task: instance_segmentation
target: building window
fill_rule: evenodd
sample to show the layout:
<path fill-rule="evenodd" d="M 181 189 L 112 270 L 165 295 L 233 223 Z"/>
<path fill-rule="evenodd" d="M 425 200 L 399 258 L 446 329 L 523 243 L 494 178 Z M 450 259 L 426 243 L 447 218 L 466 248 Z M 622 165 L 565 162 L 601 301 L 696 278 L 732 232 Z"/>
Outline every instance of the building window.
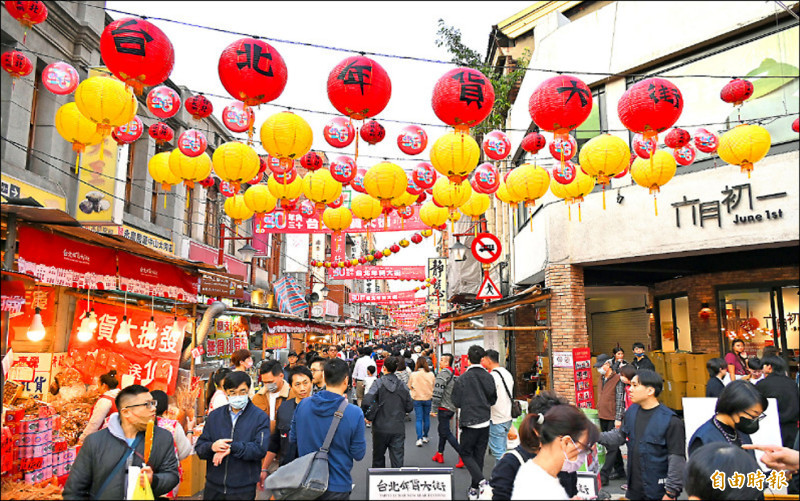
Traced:
<path fill-rule="evenodd" d="M 744 339 L 747 354 L 759 355 L 765 346 L 777 346 L 782 352 L 786 349 L 797 350 L 800 346 L 798 335 L 798 326 L 800 314 L 798 285 L 783 285 L 721 290 L 718 293 L 720 331 L 722 335 L 723 352 L 728 352 L 733 339 Z"/>
<path fill-rule="evenodd" d="M 158 202 L 158 192 L 160 188 L 159 184 L 154 179 L 152 182 L 152 190 L 150 210 L 150 222 L 154 224 L 156 223 Z"/>
<path fill-rule="evenodd" d="M 687 295 L 663 298 L 657 298 L 658 309 L 657 310 L 656 325 L 659 335 L 660 349 L 665 352 L 686 351 L 691 352 L 692 348 L 689 305 Z"/>
<path fill-rule="evenodd" d="M 124 155 L 127 159 L 125 189 L 125 199 L 124 208 L 125 212 L 130 212 L 132 201 L 132 193 L 134 173 L 135 147 L 132 143 L 124 146 L 127 150 L 127 155 Z"/>
<path fill-rule="evenodd" d="M 35 82 L 33 88 L 30 111 L 29 131 L 27 144 L 26 165 L 27 170 L 31 170 L 31 164 L 33 159 L 32 155 L 34 150 L 36 132 L 37 126 L 36 127 L 39 101 L 42 84 L 41 78 L 43 69 L 36 68 L 35 77 Z"/>
<path fill-rule="evenodd" d="M 578 147 L 579 151 L 586 142 L 608 130 L 608 125 L 606 111 L 605 86 L 592 90 L 593 105 L 591 113 L 587 119 L 575 130 L 574 134 Z M 577 163 L 577 154 L 572 160 Z"/>
<path fill-rule="evenodd" d="M 218 188 L 215 186 L 211 186 L 207 191 L 206 209 L 204 229 L 204 243 L 214 248 L 218 247 L 218 233 L 219 229 L 218 216 L 218 208 L 217 204 L 218 194 Z"/>
<path fill-rule="evenodd" d="M 190 238 L 192 237 L 193 218 L 194 206 L 194 188 L 190 188 L 186 187 L 186 201 L 184 219 L 184 235 Z"/>

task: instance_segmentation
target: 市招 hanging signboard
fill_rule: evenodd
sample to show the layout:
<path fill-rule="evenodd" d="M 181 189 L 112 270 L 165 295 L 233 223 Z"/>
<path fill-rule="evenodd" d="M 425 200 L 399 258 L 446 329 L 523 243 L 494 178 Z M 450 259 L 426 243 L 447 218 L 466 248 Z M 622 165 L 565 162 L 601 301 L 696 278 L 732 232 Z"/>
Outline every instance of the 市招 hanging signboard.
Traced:
<path fill-rule="evenodd" d="M 171 264 L 139 257 L 120 250 L 118 256 L 120 283 L 121 290 L 133 293 L 170 298 L 186 302 L 196 302 L 197 298 L 199 277 Z"/>
<path fill-rule="evenodd" d="M 200 271 L 200 294 L 211 297 L 224 297 L 232 299 L 242 299 L 244 296 L 244 277 L 240 275 L 226 273 L 217 271 L 211 272 L 206 272 Z"/>

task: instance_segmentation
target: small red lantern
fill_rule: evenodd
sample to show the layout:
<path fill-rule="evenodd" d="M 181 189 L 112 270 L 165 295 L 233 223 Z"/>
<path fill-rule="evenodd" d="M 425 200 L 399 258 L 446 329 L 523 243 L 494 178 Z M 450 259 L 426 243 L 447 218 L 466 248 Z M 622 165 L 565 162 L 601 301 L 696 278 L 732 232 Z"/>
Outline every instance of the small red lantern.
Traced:
<path fill-rule="evenodd" d="M 101 36 L 100 43 L 101 56 L 108 69 L 121 80 L 131 87 L 137 95 L 141 95 L 144 86 L 154 86 L 162 83 L 169 77 L 174 65 L 174 49 L 172 43 L 160 29 L 147 20 L 125 16 L 107 25 Z"/>
<path fill-rule="evenodd" d="M 26 76 L 32 72 L 33 68 L 31 61 L 22 53 L 18 51 L 7 51 L 0 56 L 0 66 L 15 80 L 18 78 Z"/>
<path fill-rule="evenodd" d="M 281 95 L 286 85 L 287 79 L 287 67 L 282 57 L 277 50 L 265 41 L 251 38 L 244 38 L 231 43 L 221 54 L 218 65 L 220 81 L 231 96 L 249 106 L 254 106 L 272 101 Z"/>
<path fill-rule="evenodd" d="M 162 144 L 173 141 L 174 135 L 174 131 L 166 124 L 162 122 L 157 122 L 149 127 L 149 131 L 148 132 L 151 137 L 156 140 L 157 144 Z"/>
<path fill-rule="evenodd" d="M 419 125 L 410 125 L 403 128 L 397 138 L 397 143 L 400 150 L 407 155 L 416 155 L 424 151 L 427 145 L 428 139 L 426 132 Z"/>
<path fill-rule="evenodd" d="M 66 95 L 72 93 L 79 83 L 79 76 L 74 67 L 64 62 L 59 61 L 50 64 L 46 66 L 42 73 L 42 85 L 51 92 L 58 95 Z"/>
<path fill-rule="evenodd" d="M 493 160 L 503 160 L 508 156 L 511 150 L 511 143 L 507 135 L 503 132 L 498 130 L 494 130 L 485 135 L 482 144 L 482 149 L 487 156 Z"/>
<path fill-rule="evenodd" d="M 338 116 L 331 119 L 326 125 L 323 130 L 323 135 L 326 141 L 332 146 L 338 148 L 343 148 L 352 143 L 356 135 L 355 130 L 350 120 L 343 117 Z"/>
<path fill-rule="evenodd" d="M 664 141 L 666 146 L 670 148 L 676 149 L 681 148 L 689 143 L 691 139 L 691 135 L 686 130 L 679 128 L 674 128 L 666 134 Z"/>
<path fill-rule="evenodd" d="M 629 172 L 632 164 L 635 159 L 638 158 L 636 154 L 635 153 L 631 153 L 631 158 L 629 164 L 623 171 L 613 177 L 616 178 L 622 178 L 626 176 Z M 582 167 L 581 170 L 583 171 Z"/>
<path fill-rule="evenodd" d="M 251 186 L 259 184 L 263 179 L 263 173 L 259 172 L 254 178 L 247 182 L 247 184 L 251 185 Z"/>
<path fill-rule="evenodd" d="M 286 162 L 281 162 L 279 158 L 274 157 L 268 154 L 266 162 L 268 167 L 273 173 L 278 174 L 283 174 L 291 170 L 294 170 L 294 161 L 290 160 Z"/>
<path fill-rule="evenodd" d="M 259 155 L 259 173 L 264 173 L 268 168 L 267 160 L 263 157 Z"/>
<path fill-rule="evenodd" d="M 280 209 L 287 212 L 294 211 L 297 207 L 298 203 L 298 199 L 289 200 L 279 199 L 279 205 Z M 276 177 L 277 179 L 277 174 Z"/>
<path fill-rule="evenodd" d="M 363 257 L 363 256 L 359 258 L 358 257 L 358 262 L 363 265 L 363 263 L 364 265 L 367 261 L 366 257 Z"/>
<path fill-rule="evenodd" d="M 574 137 L 567 135 L 566 138 L 556 138 L 550 143 L 549 150 L 553 159 L 567 161 L 574 157 L 578 150 L 577 143 Z"/>
<path fill-rule="evenodd" d="M 641 134 L 635 134 L 633 141 L 633 147 L 634 151 L 638 157 L 645 159 L 649 159 L 651 155 L 656 149 L 656 141 L 652 138 L 644 139 L 644 136 Z"/>
<path fill-rule="evenodd" d="M 382 251 L 375 251 L 373 255 L 376 260 L 379 260 L 383 258 L 384 256 L 384 255 Z"/>
<path fill-rule="evenodd" d="M 650 78 L 636 83 L 625 92 L 618 103 L 618 115 L 624 126 L 633 132 L 643 134 L 645 138 L 651 138 L 673 126 L 680 116 L 684 105 L 684 101 L 680 90 L 668 80 L 661 78 Z"/>
<path fill-rule="evenodd" d="M 698 151 L 711 154 L 717 150 L 719 143 L 719 139 L 717 135 L 703 128 L 697 130 L 694 136 L 694 144 Z"/>
<path fill-rule="evenodd" d="M 415 205 L 417 205 L 421 206 L 423 202 L 427 199 L 427 195 L 425 191 L 422 191 L 418 196 L 417 201 L 416 199 Z"/>
<path fill-rule="evenodd" d="M 421 235 L 417 233 L 413 235 L 412 234 L 411 241 L 416 244 L 417 244 L 421 243 L 423 239 Z"/>
<path fill-rule="evenodd" d="M 693 163 L 696 157 L 696 153 L 694 149 L 689 144 L 680 148 L 673 149 L 673 155 L 677 163 L 682 166 L 687 166 Z"/>
<path fill-rule="evenodd" d="M 220 181 L 219 191 L 223 196 L 227 197 L 231 197 L 237 194 L 237 190 L 232 184 L 225 181 Z"/>
<path fill-rule="evenodd" d="M 792 126 L 792 130 L 796 133 L 800 132 L 800 118 L 797 118 L 793 121 Z"/>
<path fill-rule="evenodd" d="M 566 185 L 572 182 L 576 178 L 577 174 L 577 169 L 574 163 L 569 161 L 565 161 L 563 167 L 554 167 L 552 173 L 555 180 L 562 185 Z"/>
<path fill-rule="evenodd" d="M 208 177 L 198 183 L 205 188 L 209 188 L 215 185 L 215 179 L 213 176 L 209 175 Z"/>
<path fill-rule="evenodd" d="M 391 253 L 398 253 L 400 250 L 401 249 L 399 245 L 395 244 L 389 248 L 389 249 Z M 384 253 L 385 255 L 385 250 Z"/>
<path fill-rule="evenodd" d="M 207 141 L 203 133 L 194 129 L 190 129 L 183 132 L 178 139 L 178 148 L 183 154 L 189 157 L 196 157 L 204 153 L 207 148 Z M 252 185 L 257 183 L 248 183 Z"/>
<path fill-rule="evenodd" d="M 303 200 L 299 205 L 299 211 L 302 217 L 306 219 L 310 218 L 314 216 L 316 212 L 315 205 L 314 203 L 308 200 Z"/>
<path fill-rule="evenodd" d="M 418 196 L 424 192 L 424 190 L 414 183 L 413 179 L 410 177 L 408 177 L 407 182 L 407 187 L 406 192 L 412 195 Z"/>
<path fill-rule="evenodd" d="M 483 163 L 475 169 L 472 186 L 481 193 L 486 194 L 492 194 L 496 192 L 500 185 L 500 176 L 496 167 L 489 163 Z"/>
<path fill-rule="evenodd" d="M 582 80 L 570 75 L 559 75 L 543 81 L 532 94 L 529 101 L 529 112 L 534 122 L 542 129 L 554 133 L 556 138 L 566 138 L 570 130 L 577 128 L 587 119 L 591 112 L 593 103 L 591 90 Z"/>
<path fill-rule="evenodd" d="M 310 259 L 310 264 L 311 266 L 316 267 L 317 263 L 317 261 L 312 259 L 311 261 Z"/>
<path fill-rule="evenodd" d="M 340 195 L 337 199 L 327 205 L 327 207 L 334 209 L 340 208 L 343 204 L 344 200 L 344 196 Z"/>
<path fill-rule="evenodd" d="M 385 108 L 391 96 L 391 82 L 387 73 L 379 63 L 365 56 L 351 56 L 343 60 L 333 68 L 328 77 L 327 86 L 328 97 L 333 106 L 342 114 L 356 120 L 361 120 L 375 116 Z"/>
<path fill-rule="evenodd" d="M 357 166 L 355 161 L 348 156 L 343 155 L 338 157 L 333 161 L 331 162 L 330 167 L 331 176 L 337 181 L 346 186 L 354 179 L 357 172 Z"/>
<path fill-rule="evenodd" d="M 375 120 L 371 120 L 365 124 L 360 130 L 360 137 L 369 144 L 372 145 L 376 144 L 382 141 L 385 137 L 386 132 L 384 127 Z"/>
<path fill-rule="evenodd" d="M 521 142 L 521 147 L 524 151 L 535 154 L 540 150 L 545 147 L 546 143 L 546 138 L 541 134 L 537 132 L 532 132 L 524 137 Z"/>
<path fill-rule="evenodd" d="M 12 17 L 16 19 L 25 29 L 22 42 L 24 46 L 26 40 L 27 30 L 34 25 L 44 22 L 47 18 L 48 12 L 44 3 L 40 1 L 20 1 L 6 0 L 5 5 L 6 9 Z"/>
<path fill-rule="evenodd" d="M 415 213 L 413 206 L 403 206 L 405 207 L 400 207 L 396 209 L 397 214 L 404 220 L 409 219 L 414 216 L 414 211 Z"/>
<path fill-rule="evenodd" d="M 305 168 L 310 171 L 315 171 L 322 167 L 324 162 L 321 156 L 315 152 L 311 151 L 301 157 L 300 162 L 301 166 Z"/>
<path fill-rule="evenodd" d="M 458 67 L 447 72 L 437 81 L 434 87 L 432 99 L 432 108 L 437 117 L 445 123 L 463 132 L 483 121 L 491 113 L 495 98 L 495 92 L 491 81 L 478 70 L 464 67 Z"/>
<path fill-rule="evenodd" d="M 366 174 L 366 170 L 362 169 L 357 169 L 356 174 L 353 179 L 350 183 L 350 186 L 356 191 L 360 193 L 366 193 L 363 182 L 364 182 L 364 177 Z"/>
<path fill-rule="evenodd" d="M 187 98 L 184 104 L 185 108 L 192 116 L 195 120 L 200 120 L 211 115 L 213 111 L 213 105 L 211 101 L 201 94 L 200 94 Z"/>
<path fill-rule="evenodd" d="M 148 93 L 146 102 L 149 110 L 157 117 L 162 119 L 166 119 L 176 115 L 180 108 L 180 96 L 171 88 L 162 85 L 155 87 Z"/>
<path fill-rule="evenodd" d="M 242 103 L 237 101 L 232 103 L 224 108 L 222 116 L 223 122 L 226 127 L 233 132 L 239 133 L 249 131 L 253 124 L 254 124 L 255 118 L 254 112 L 250 108 L 246 108 Z"/>
<path fill-rule="evenodd" d="M 425 162 L 419 162 L 412 172 L 412 178 L 415 184 L 421 188 L 426 189 L 426 190 L 432 188 L 438 176 L 436 171 L 432 164 Z"/>
<path fill-rule="evenodd" d="M 753 95 L 754 91 L 754 86 L 751 81 L 740 79 L 733 79 L 725 85 L 721 91 L 720 97 L 724 102 L 733 104 L 735 106 L 739 106 Z"/>
<path fill-rule="evenodd" d="M 285 172 L 279 173 L 273 173 L 272 175 L 278 183 L 283 184 L 287 184 L 291 183 L 296 179 L 297 175 L 297 170 L 293 168 Z"/>
<path fill-rule="evenodd" d="M 144 126 L 141 120 L 138 116 L 134 116 L 133 120 L 127 124 L 117 127 L 112 130 L 112 138 L 116 141 L 118 145 L 131 144 L 140 138 L 144 130 Z"/>

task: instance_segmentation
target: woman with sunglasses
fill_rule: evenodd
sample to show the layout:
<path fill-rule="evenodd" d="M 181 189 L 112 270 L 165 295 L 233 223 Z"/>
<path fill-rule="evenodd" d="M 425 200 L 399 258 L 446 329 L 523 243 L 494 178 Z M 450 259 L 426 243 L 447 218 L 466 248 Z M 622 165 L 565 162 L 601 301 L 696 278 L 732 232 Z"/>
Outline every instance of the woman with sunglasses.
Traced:
<path fill-rule="evenodd" d="M 764 417 L 764 412 L 768 406 L 768 401 L 753 385 L 744 380 L 738 380 L 730 383 L 724 388 L 717 401 L 714 416 L 698 428 L 689 441 L 688 451 L 690 456 L 703 445 L 714 442 L 726 442 L 740 447 L 744 444 L 751 444 L 750 435 L 759 430 L 759 423 Z"/>

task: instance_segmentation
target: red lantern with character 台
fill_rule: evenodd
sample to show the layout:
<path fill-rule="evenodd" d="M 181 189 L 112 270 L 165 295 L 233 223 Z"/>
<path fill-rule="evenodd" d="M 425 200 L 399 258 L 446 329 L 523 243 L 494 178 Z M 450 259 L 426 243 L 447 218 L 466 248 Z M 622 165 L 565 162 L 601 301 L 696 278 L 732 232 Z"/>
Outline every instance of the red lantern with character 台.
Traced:
<path fill-rule="evenodd" d="M 227 92 L 236 99 L 243 102 L 247 106 L 254 106 L 272 101 L 280 96 L 286 85 L 288 74 L 286 64 L 278 51 L 265 41 L 251 38 L 242 38 L 232 43 L 224 49 L 219 59 L 218 68 L 220 80 Z"/>
<path fill-rule="evenodd" d="M 327 82 L 327 91 L 330 102 L 342 114 L 355 120 L 361 120 L 375 116 L 385 108 L 391 96 L 391 82 L 387 73 L 379 63 L 365 56 L 352 56 L 346 58 L 337 64 L 329 74 Z"/>
<path fill-rule="evenodd" d="M 131 17 L 124 17 L 110 23 L 103 31 L 100 41 L 101 56 L 109 71 L 132 88 L 137 95 L 141 95 L 144 86 L 154 86 L 162 83 L 169 77 L 174 65 L 174 49 L 172 43 L 160 29 L 147 20 Z"/>
<path fill-rule="evenodd" d="M 509 154 L 511 150 L 511 143 L 508 137 L 504 132 L 497 130 L 493 130 L 484 136 L 482 147 L 483 151 L 490 159 L 499 161 L 505 159 Z"/>
<path fill-rule="evenodd" d="M 254 112 L 249 107 L 245 107 L 243 103 L 238 101 L 230 104 L 223 109 L 222 119 L 225 126 L 230 130 L 237 133 L 249 131 L 253 125 L 255 120 Z"/>
<path fill-rule="evenodd" d="M 495 92 L 491 81 L 478 70 L 464 67 L 459 67 L 446 72 L 435 84 L 432 97 L 432 108 L 437 117 L 445 123 L 456 128 L 456 130 L 465 133 L 470 128 L 480 123 L 491 113 L 495 98 Z"/>
<path fill-rule="evenodd" d="M 317 170 L 323 166 L 323 160 L 321 156 L 315 152 L 311 151 L 304 155 L 300 160 L 300 165 L 310 171 L 314 171 Z"/>
<path fill-rule="evenodd" d="M 44 3 L 40 1 L 34 1 L 6 0 L 5 6 L 10 15 L 15 19 L 24 27 L 24 31 L 22 43 L 26 43 L 27 30 L 34 25 L 44 22 L 47 18 L 48 12 Z"/>
<path fill-rule="evenodd" d="M 546 138 L 541 134 L 537 132 L 533 132 L 526 135 L 522 140 L 520 145 L 523 150 L 530 153 L 535 154 L 540 150 L 545 147 L 546 143 Z"/>
<path fill-rule="evenodd" d="M 144 130 L 144 126 L 141 120 L 138 116 L 135 116 L 133 120 L 127 124 L 114 128 L 111 133 L 112 137 L 117 143 L 118 145 L 131 144 L 140 138 Z"/>
<path fill-rule="evenodd" d="M 76 88 L 79 82 L 79 76 L 74 67 L 64 62 L 59 61 L 50 64 L 46 66 L 42 73 L 42 85 L 51 92 L 58 95 L 66 95 L 72 93 Z"/>
<path fill-rule="evenodd" d="M 178 148 L 183 154 L 189 157 L 196 157 L 204 153 L 207 148 L 207 141 L 203 133 L 194 129 L 189 129 L 181 134 L 178 139 Z"/>
<path fill-rule="evenodd" d="M 360 130 L 360 137 L 369 144 L 374 145 L 382 141 L 385 137 L 386 132 L 384 127 L 375 120 L 371 120 L 365 124 Z"/>
<path fill-rule="evenodd" d="M 10 51 L 3 53 L 0 57 L 0 65 L 11 77 L 13 79 L 12 86 L 15 85 L 16 79 L 22 77 L 29 75 L 33 71 L 33 66 L 29 58 L 19 51 Z"/>
<path fill-rule="evenodd" d="M 684 103 L 680 90 L 668 80 L 661 78 L 648 78 L 635 84 L 625 91 L 618 103 L 618 116 L 625 127 L 635 133 L 642 134 L 645 139 L 656 138 L 658 133 L 662 132 L 673 126 L 681 115 Z"/>
<path fill-rule="evenodd" d="M 156 140 L 157 144 L 164 144 L 168 142 L 171 142 L 174 137 L 174 132 L 171 127 L 166 124 L 162 122 L 159 122 L 150 126 L 148 132 L 151 137 Z"/>
<path fill-rule="evenodd" d="M 677 149 L 687 145 L 691 141 L 691 136 L 688 131 L 680 128 L 674 128 L 667 133 L 664 141 L 666 146 L 670 148 Z"/>
<path fill-rule="evenodd" d="M 403 128 L 397 138 L 397 143 L 400 150 L 407 155 L 416 155 L 425 150 L 428 140 L 427 133 L 419 125 L 410 125 Z"/>
<path fill-rule="evenodd" d="M 147 107 L 155 116 L 162 119 L 166 119 L 176 115 L 179 110 L 181 101 L 179 95 L 171 88 L 162 85 L 153 88 L 147 95 Z"/>
<path fill-rule="evenodd" d="M 213 111 L 213 105 L 210 100 L 201 94 L 200 94 L 187 98 L 184 104 L 185 108 L 192 116 L 196 120 L 200 120 L 211 115 Z"/>
<path fill-rule="evenodd" d="M 724 102 L 733 104 L 735 106 L 739 106 L 753 95 L 754 91 L 754 85 L 750 81 L 742 79 L 733 79 L 724 86 L 720 93 L 720 97 Z"/>

